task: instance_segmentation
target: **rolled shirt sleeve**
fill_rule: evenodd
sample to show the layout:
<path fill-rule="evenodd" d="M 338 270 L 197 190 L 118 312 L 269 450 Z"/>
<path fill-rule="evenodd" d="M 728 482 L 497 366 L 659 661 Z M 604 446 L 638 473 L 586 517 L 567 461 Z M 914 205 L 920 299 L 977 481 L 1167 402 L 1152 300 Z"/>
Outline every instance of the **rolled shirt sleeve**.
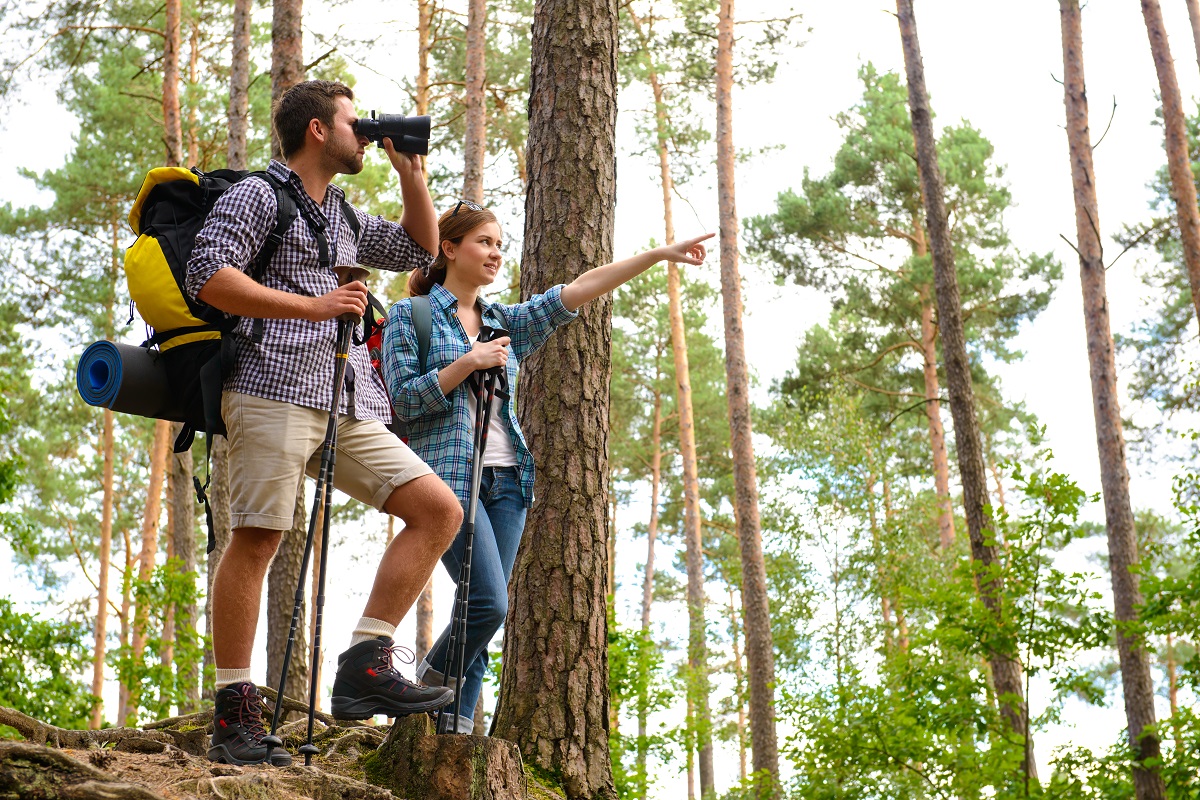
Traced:
<path fill-rule="evenodd" d="M 578 316 L 578 312 L 568 310 L 563 303 L 561 294 L 565 284 L 558 284 L 541 294 L 535 295 L 525 302 L 512 305 L 497 304 L 509 326 L 512 348 L 518 360 L 522 361 L 543 346 L 553 332 Z"/>
<path fill-rule="evenodd" d="M 185 290 L 194 300 L 202 288 L 215 273 L 224 267 L 232 267 L 245 272 L 253 262 L 275 224 L 277 213 L 277 205 L 274 189 L 263 180 L 243 180 L 231 187 L 218 198 L 196 238 L 186 269 Z"/>

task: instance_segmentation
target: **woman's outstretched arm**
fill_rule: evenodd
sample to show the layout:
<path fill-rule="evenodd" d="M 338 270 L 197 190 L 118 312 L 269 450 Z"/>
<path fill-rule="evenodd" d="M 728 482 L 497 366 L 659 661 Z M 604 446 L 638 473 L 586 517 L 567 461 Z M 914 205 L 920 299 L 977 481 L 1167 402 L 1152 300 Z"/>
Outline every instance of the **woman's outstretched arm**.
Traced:
<path fill-rule="evenodd" d="M 588 302 L 612 290 L 640 274 L 659 262 L 666 261 L 696 265 L 703 263 L 707 251 L 702 243 L 716 235 L 709 233 L 698 237 L 649 250 L 626 259 L 589 270 L 564 287 L 561 294 L 563 305 L 572 312 Z"/>

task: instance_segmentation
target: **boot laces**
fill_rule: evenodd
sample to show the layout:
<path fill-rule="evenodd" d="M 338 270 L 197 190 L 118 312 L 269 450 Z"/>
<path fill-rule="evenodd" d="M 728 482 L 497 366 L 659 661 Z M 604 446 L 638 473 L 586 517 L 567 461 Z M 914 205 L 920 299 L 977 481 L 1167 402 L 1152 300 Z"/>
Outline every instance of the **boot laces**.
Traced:
<path fill-rule="evenodd" d="M 263 723 L 263 700 L 254 687 L 247 687 L 241 692 L 237 716 L 237 721 L 245 730 L 250 739 L 256 744 L 267 734 Z"/>
<path fill-rule="evenodd" d="M 393 659 L 398 657 L 401 663 L 408 664 L 415 664 L 415 653 L 408 648 L 398 644 L 394 644 L 390 646 L 382 646 L 378 653 L 379 661 L 383 671 L 391 673 L 401 680 L 405 680 L 399 671 L 395 668 Z"/>

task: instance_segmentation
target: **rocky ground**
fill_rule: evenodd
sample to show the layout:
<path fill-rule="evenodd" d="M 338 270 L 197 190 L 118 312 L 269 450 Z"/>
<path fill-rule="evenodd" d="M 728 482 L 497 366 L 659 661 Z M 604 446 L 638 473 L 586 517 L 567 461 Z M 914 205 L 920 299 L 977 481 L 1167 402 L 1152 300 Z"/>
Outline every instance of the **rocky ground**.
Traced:
<path fill-rule="evenodd" d="M 211 710 L 152 723 L 142 728 L 112 728 L 95 731 L 68 730 L 50 726 L 11 709 L 0 707 L 0 723 L 14 727 L 26 741 L 0 741 L 0 800 L 194 800 L 384 800 L 391 797 L 418 800 L 561 800 L 563 794 L 527 777 L 516 745 L 484 736 L 432 736 L 429 718 L 423 715 L 401 719 L 391 728 L 359 724 L 343 725 L 322 714 L 315 724 L 313 742 L 321 751 L 306 768 L 300 755 L 291 768 L 241 767 L 211 763 L 205 758 L 212 717 Z M 279 732 L 293 754 L 306 739 L 305 719 L 283 725 Z M 289 698 L 285 710 L 307 710 Z"/>

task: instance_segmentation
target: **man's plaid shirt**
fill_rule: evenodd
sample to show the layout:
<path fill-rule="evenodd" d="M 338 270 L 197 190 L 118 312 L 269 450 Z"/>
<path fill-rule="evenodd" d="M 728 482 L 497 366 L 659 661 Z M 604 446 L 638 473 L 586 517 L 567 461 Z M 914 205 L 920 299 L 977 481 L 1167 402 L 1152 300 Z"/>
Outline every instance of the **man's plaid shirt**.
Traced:
<path fill-rule="evenodd" d="M 253 319 L 242 318 L 237 327 L 237 357 L 223 389 L 327 411 L 331 403 L 337 327 L 336 319 L 317 323 L 301 319 L 265 319 L 261 344 L 251 341 Z M 248 179 L 235 184 L 218 199 L 196 239 L 187 270 L 186 289 L 193 299 L 217 270 L 228 266 L 247 272 L 276 222 L 277 206 L 274 189 L 264 180 Z M 362 234 L 358 243 L 342 211 L 343 190 L 331 184 L 320 206 L 308 196 L 298 176 L 281 163 L 272 160 L 267 172 L 292 186 L 294 198 L 314 219 L 325 219 L 332 266 L 360 264 L 393 271 L 423 268 L 433 259 L 399 224 L 355 210 Z M 319 270 L 317 241 L 303 216 L 297 216 L 273 257 L 261 283 L 269 288 L 309 296 L 321 296 L 337 288 L 337 279 L 332 269 Z M 349 361 L 355 376 L 354 408 L 348 408 L 349 398 L 343 391 L 340 412 L 362 419 L 392 420 L 384 387 L 371 367 L 365 346 L 352 346 Z"/>
<path fill-rule="evenodd" d="M 440 284 L 435 284 L 429 294 L 433 322 L 425 374 L 419 372 L 416 334 L 412 324 L 411 300 L 403 299 L 391 307 L 384 333 L 382 362 L 385 382 L 397 416 L 408 423 L 409 446 L 453 489 L 462 502 L 468 503 L 473 450 L 473 432 L 470 409 L 474 399 L 467 380 L 453 390 L 449 398 L 442 393 L 437 373 L 473 348 L 457 314 L 457 298 Z M 510 330 L 511 341 L 506 369 L 510 393 L 515 393 L 519 363 L 542 346 L 554 330 L 578 316 L 562 304 L 560 284 L 524 303 L 510 305 L 488 302 L 480 297 L 484 325 Z M 533 503 L 534 463 L 515 414 L 514 402 L 509 398 L 491 412 L 508 421 L 508 431 L 515 450 L 523 498 L 527 507 Z"/>

